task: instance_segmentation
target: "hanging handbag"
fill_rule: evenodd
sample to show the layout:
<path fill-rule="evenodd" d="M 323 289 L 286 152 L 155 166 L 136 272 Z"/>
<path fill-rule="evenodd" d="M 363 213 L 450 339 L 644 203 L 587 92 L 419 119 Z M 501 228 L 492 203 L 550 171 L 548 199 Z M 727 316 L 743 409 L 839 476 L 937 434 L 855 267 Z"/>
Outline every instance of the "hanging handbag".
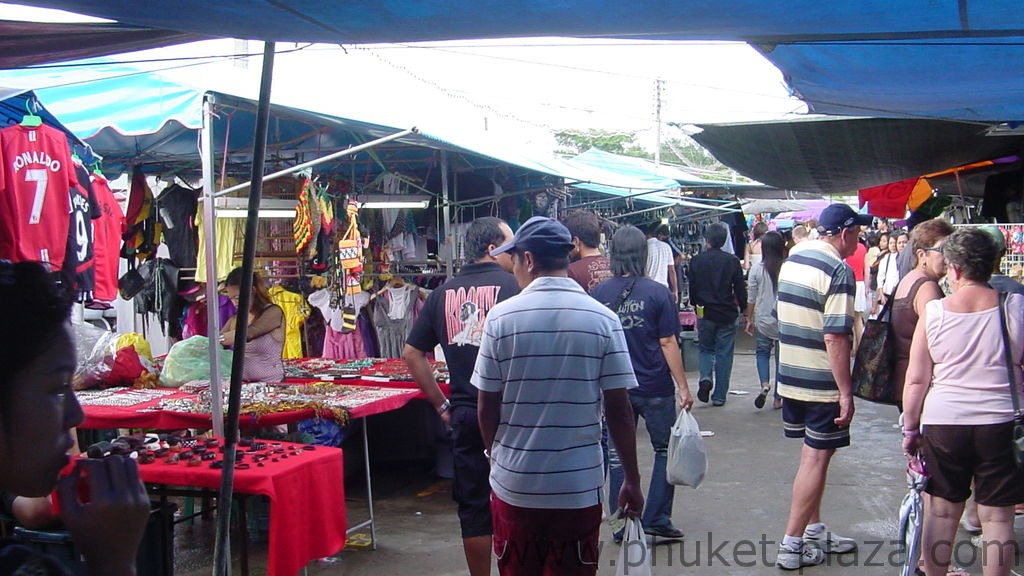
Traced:
<path fill-rule="evenodd" d="M 892 377 L 895 360 L 893 353 L 894 341 L 891 328 L 891 306 L 895 298 L 893 294 L 887 298 L 885 304 L 876 319 L 869 319 L 866 323 L 856 355 L 852 373 L 853 393 L 857 397 L 874 402 L 895 405 L 902 401 L 897 396 L 896 387 Z"/>
<path fill-rule="evenodd" d="M 1005 307 L 1006 293 L 999 293 L 999 309 L 1005 360 L 1014 415 L 1014 423 L 1012 431 L 1011 447 L 1015 463 L 1018 468 L 1024 468 L 1024 422 L 1019 403 L 1019 388 L 1013 364 L 1010 339 L 1005 313 Z"/>
<path fill-rule="evenodd" d="M 118 279 L 118 290 L 121 297 L 125 300 L 131 300 L 145 288 L 149 284 L 154 267 L 152 259 L 147 261 L 137 267 L 134 266 L 134 257 L 129 258 L 129 270 Z"/>
<path fill-rule="evenodd" d="M 362 263 L 362 240 L 358 228 L 357 215 L 359 206 L 350 200 L 347 210 L 349 224 L 342 238 L 338 243 L 338 257 L 341 267 L 345 269 L 351 269 L 360 267 Z"/>

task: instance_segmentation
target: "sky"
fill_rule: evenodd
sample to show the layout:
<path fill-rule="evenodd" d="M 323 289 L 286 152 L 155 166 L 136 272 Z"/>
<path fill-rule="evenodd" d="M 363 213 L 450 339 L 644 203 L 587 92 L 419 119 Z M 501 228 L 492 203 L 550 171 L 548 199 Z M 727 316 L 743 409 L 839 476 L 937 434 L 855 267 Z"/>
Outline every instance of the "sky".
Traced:
<path fill-rule="evenodd" d="M 416 126 L 437 136 L 500 138 L 530 147 L 554 148 L 554 131 L 595 129 L 636 134 L 638 143 L 653 150 L 658 125 L 663 139 L 683 137 L 676 125 L 782 119 L 807 112 L 803 103 L 790 96 L 779 71 L 750 47 L 741 43 L 662 42 L 550 38 L 352 46 L 278 44 L 272 98 L 277 103 L 403 128 Z M 258 94 L 261 57 L 237 59 L 231 55 L 262 52 L 262 42 L 217 40 L 119 56 L 124 61 L 212 56 L 204 59 L 174 60 L 138 64 L 180 81 L 251 98 Z M 52 19 L 52 10 L 40 17 L 38 10 L 0 5 L 3 18 Z"/>

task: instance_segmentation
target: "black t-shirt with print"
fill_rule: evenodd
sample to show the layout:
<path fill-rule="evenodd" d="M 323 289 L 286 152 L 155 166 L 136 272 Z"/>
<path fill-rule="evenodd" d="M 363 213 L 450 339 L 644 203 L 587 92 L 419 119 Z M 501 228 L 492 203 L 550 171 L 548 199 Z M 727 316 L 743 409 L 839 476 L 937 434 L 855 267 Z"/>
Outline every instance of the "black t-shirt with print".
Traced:
<path fill-rule="evenodd" d="M 476 406 L 477 390 L 469 381 L 476 361 L 485 318 L 487 314 L 494 305 L 519 293 L 519 286 L 513 275 L 494 263 L 476 263 L 465 265 L 459 275 L 434 290 L 428 297 L 420 314 L 407 339 L 408 344 L 421 351 L 431 352 L 438 343 L 442 346 L 450 375 L 451 401 L 453 405 L 463 405 Z"/>

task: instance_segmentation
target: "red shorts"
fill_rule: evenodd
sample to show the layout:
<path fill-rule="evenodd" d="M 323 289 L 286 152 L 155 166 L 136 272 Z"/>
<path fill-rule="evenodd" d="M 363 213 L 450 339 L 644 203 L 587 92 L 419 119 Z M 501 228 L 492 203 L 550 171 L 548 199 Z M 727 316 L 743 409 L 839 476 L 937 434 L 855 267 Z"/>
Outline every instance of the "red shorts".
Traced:
<path fill-rule="evenodd" d="M 502 501 L 492 493 L 491 508 L 493 523 L 493 543 L 500 575 L 506 576 L 594 576 L 598 569 L 598 540 L 602 513 L 600 504 L 582 509 L 537 509 L 516 507 Z"/>

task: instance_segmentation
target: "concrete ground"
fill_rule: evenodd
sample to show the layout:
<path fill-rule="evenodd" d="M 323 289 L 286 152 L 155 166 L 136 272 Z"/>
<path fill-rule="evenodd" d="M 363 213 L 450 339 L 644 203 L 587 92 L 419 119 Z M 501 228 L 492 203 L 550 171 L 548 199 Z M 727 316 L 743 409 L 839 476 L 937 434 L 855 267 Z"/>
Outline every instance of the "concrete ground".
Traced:
<path fill-rule="evenodd" d="M 791 486 L 802 442 L 783 438 L 780 410 L 754 408 L 753 400 L 759 388 L 751 339 L 742 334 L 738 341 L 731 389 L 746 395 L 730 395 L 724 408 L 697 403 L 693 411 L 702 428 L 715 434 L 705 439 L 709 462 L 708 474 L 701 488 L 677 487 L 673 515 L 674 523 L 687 535 L 682 543 L 658 542 L 652 549 L 653 575 L 698 574 L 779 574 L 773 563 L 788 513 Z M 831 467 L 823 508 L 824 519 L 835 532 L 858 539 L 861 548 L 854 555 L 830 556 L 826 565 L 803 569 L 809 573 L 888 575 L 898 573 L 895 549 L 899 505 L 906 492 L 896 408 L 858 401 L 852 432 L 852 446 L 838 452 Z M 333 557 L 313 562 L 306 568 L 309 575 L 466 575 L 455 505 L 450 499 L 450 481 L 437 479 L 423 466 L 404 468 L 375 469 L 374 483 L 377 526 L 377 550 L 367 548 L 368 533 L 356 535 L 342 552 Z M 192 526 L 179 526 L 176 531 L 176 573 L 181 576 L 210 575 L 214 522 L 199 522 Z M 366 496 L 356 477 L 347 488 L 349 524 L 354 524 L 366 516 Z M 619 549 L 603 526 L 600 575 L 614 576 Z M 980 556 L 960 532 L 956 562 L 980 575 Z M 641 472 L 647 482 L 652 464 L 652 451 L 642 424 L 637 431 Z M 266 544 L 254 544 L 251 550 L 252 574 L 264 574 Z M 694 393 L 698 374 L 691 369 L 687 374 Z M 1018 541 L 1024 525 L 1018 523 Z"/>

